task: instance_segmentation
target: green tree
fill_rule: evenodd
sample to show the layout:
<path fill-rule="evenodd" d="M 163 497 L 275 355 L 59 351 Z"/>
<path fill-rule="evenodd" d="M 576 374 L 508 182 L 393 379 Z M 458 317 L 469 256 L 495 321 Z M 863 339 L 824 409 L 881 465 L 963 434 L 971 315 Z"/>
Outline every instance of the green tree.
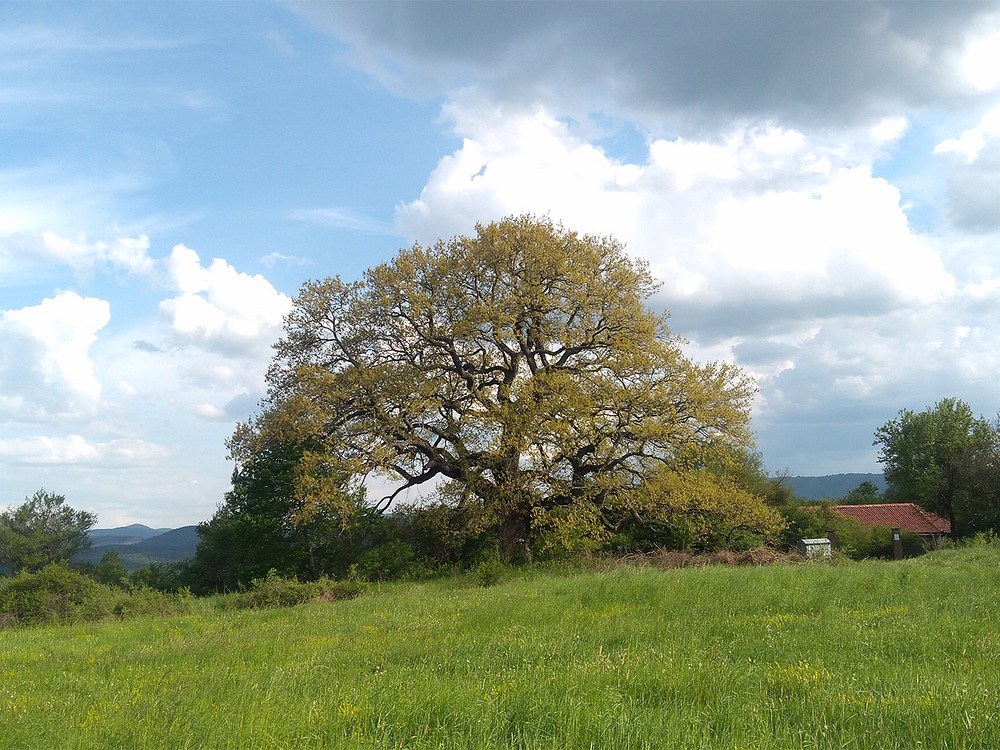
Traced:
<path fill-rule="evenodd" d="M 193 574 L 191 560 L 171 563 L 154 564 L 134 570 L 129 573 L 126 584 L 134 587 L 147 588 L 163 592 L 176 593 L 184 589 L 203 587 L 203 582 Z"/>
<path fill-rule="evenodd" d="M 293 472 L 291 520 L 307 520 L 320 509 L 336 508 L 346 518 L 363 477 L 380 473 L 396 483 L 375 505 L 387 509 L 406 488 L 442 480 L 459 484 L 468 502 L 477 503 L 508 557 L 530 552 L 539 529 L 550 542 L 572 546 L 584 538 L 595 539 L 629 519 L 670 520 L 678 507 L 689 507 L 707 494 L 705 482 L 672 482 L 670 503 L 653 496 L 647 483 L 662 467 L 679 475 L 717 464 L 752 442 L 748 417 L 755 386 L 736 366 L 725 363 L 696 364 L 684 355 L 681 340 L 644 304 L 657 288 L 645 265 L 629 258 L 615 239 L 580 235 L 546 219 L 524 216 L 476 227 L 476 234 L 402 251 L 354 283 L 335 278 L 307 283 L 297 297 L 268 375 L 269 393 L 262 414 L 236 431 L 229 445 L 239 473 L 258 460 L 260 447 L 271 441 L 304 447 Z M 748 494 L 745 503 L 761 502 Z"/>
<path fill-rule="evenodd" d="M 121 561 L 119 552 L 113 550 L 105 553 L 99 562 L 94 568 L 92 574 L 95 579 L 100 583 L 121 587 L 127 583 L 129 578 L 129 572 Z"/>
<path fill-rule="evenodd" d="M 970 534 L 989 530 L 1000 531 L 1000 421 L 995 421 L 989 424 L 990 429 L 982 439 L 977 440 L 965 454 L 959 464 L 959 471 L 962 478 L 961 509 L 961 520 L 963 533 Z"/>
<path fill-rule="evenodd" d="M 896 418 L 886 423 L 876 431 L 874 444 L 880 448 L 879 457 L 888 484 L 887 499 L 894 502 L 916 502 L 926 509 L 945 517 L 951 522 L 953 536 L 964 530 L 970 511 L 980 500 L 973 491 L 971 467 L 976 465 L 975 456 L 988 455 L 987 448 L 995 438 L 996 431 L 987 420 L 974 416 L 968 404 L 955 398 L 946 398 L 920 413 L 902 409 Z"/>
<path fill-rule="evenodd" d="M 864 481 L 855 488 L 844 495 L 839 501 L 842 504 L 849 504 L 853 505 L 864 504 L 877 504 L 882 502 L 883 498 L 882 493 L 876 485 L 869 481 Z"/>
<path fill-rule="evenodd" d="M 65 497 L 41 489 L 16 508 L 0 513 L 0 569 L 10 576 L 22 571 L 36 572 L 52 562 L 68 563 L 75 553 L 91 547 L 87 534 L 97 521 L 96 514 L 75 510 L 67 505 Z"/>
<path fill-rule="evenodd" d="M 199 542 L 190 572 L 208 590 L 231 590 L 258 578 L 265 578 L 271 569 L 286 577 L 298 576 L 315 579 L 324 573 L 333 573 L 346 568 L 352 560 L 331 561 L 334 556 L 350 557 L 348 539 L 340 538 L 352 530 L 356 517 L 356 501 L 348 517 L 337 517 L 337 506 L 314 506 L 304 513 L 294 481 L 297 468 L 305 450 L 301 446 L 282 442 L 266 430 L 251 435 L 238 430 L 235 439 L 247 450 L 247 441 L 252 441 L 253 448 L 234 473 L 232 488 L 212 518 L 198 526 Z"/>

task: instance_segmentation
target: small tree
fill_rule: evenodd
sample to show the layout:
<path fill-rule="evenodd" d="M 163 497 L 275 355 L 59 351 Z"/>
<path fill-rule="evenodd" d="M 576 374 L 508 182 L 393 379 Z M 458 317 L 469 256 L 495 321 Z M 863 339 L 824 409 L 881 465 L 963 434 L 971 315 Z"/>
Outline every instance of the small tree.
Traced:
<path fill-rule="evenodd" d="M 864 481 L 855 488 L 847 493 L 839 499 L 839 503 L 847 505 L 878 504 L 884 500 L 881 492 L 875 484 L 869 481 Z"/>
<path fill-rule="evenodd" d="M 22 571 L 37 571 L 54 562 L 67 563 L 78 552 L 88 548 L 91 544 L 87 534 L 98 518 L 93 513 L 75 510 L 66 504 L 65 497 L 41 489 L 16 508 L 0 513 L 0 569 L 10 576 Z"/>
<path fill-rule="evenodd" d="M 105 553 L 93 571 L 93 577 L 99 582 L 108 585 L 123 587 L 128 581 L 129 575 L 128 571 L 121 561 L 119 552 L 113 550 Z"/>

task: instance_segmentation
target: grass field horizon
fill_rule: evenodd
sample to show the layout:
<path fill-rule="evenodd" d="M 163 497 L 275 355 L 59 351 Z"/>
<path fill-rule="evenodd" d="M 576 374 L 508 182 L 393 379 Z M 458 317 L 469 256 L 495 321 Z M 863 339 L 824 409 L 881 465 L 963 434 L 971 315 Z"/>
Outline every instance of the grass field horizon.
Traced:
<path fill-rule="evenodd" d="M 0 632 L 0 747 L 10 748 L 698 748 L 983 748 L 1000 746 L 1000 639 L 996 626 L 1000 547 L 941 551 L 904 561 L 675 569 L 623 567 L 603 572 L 514 571 L 499 585 L 481 589 L 460 578 L 377 586 L 359 599 L 263 611 L 226 611 L 204 604 L 194 614 Z"/>

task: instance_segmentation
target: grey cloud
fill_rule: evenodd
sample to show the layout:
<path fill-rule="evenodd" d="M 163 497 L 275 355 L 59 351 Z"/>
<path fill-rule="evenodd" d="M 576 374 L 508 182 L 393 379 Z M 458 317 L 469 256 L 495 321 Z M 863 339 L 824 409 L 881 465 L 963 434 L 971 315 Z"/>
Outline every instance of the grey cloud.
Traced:
<path fill-rule="evenodd" d="M 878 470 L 872 442 L 875 429 L 905 408 L 922 410 L 944 397 L 955 396 L 968 402 L 975 413 L 991 418 L 997 411 L 995 374 L 1000 363 L 992 333 L 1000 322 L 1000 310 L 957 296 L 945 303 L 924 309 L 903 310 L 884 315 L 856 318 L 847 315 L 823 322 L 816 334 L 796 347 L 793 367 L 761 381 L 761 407 L 753 422 L 771 469 L 809 467 L 808 473 L 830 473 L 854 466 L 858 471 Z M 745 344 L 752 352 L 763 344 L 753 339 Z M 970 327 L 959 331 L 963 323 Z"/>
<path fill-rule="evenodd" d="M 793 474 L 805 471 L 812 474 L 840 473 L 848 469 L 864 472 L 878 472 L 876 449 L 871 447 L 874 430 L 884 422 L 875 423 L 865 415 L 858 419 L 847 419 L 837 415 L 837 404 L 831 403 L 829 413 L 813 414 L 813 421 L 796 422 L 793 418 L 797 410 L 782 414 L 780 420 L 756 416 L 754 422 L 759 444 L 769 445 L 769 449 L 765 455 L 768 470 L 775 473 L 787 471 Z M 891 412 L 885 419 L 893 418 Z"/>
<path fill-rule="evenodd" d="M 739 363 L 750 366 L 757 365 L 766 365 L 778 361 L 787 360 L 793 357 L 797 351 L 797 347 L 789 344 L 764 339 L 747 341 L 737 345 L 733 349 Z"/>
<path fill-rule="evenodd" d="M 308 17 L 353 45 L 357 63 L 403 90 L 438 94 L 441 90 L 474 83 L 500 101 L 539 100 L 573 101 L 592 94 L 641 119 L 701 124 L 747 118 L 780 119 L 787 123 L 843 125 L 934 103 L 954 103 L 963 90 L 954 68 L 956 50 L 984 16 L 1000 7 L 993 1 L 933 3 L 891 2 L 735 2 L 474 3 L 468 2 L 296 3 Z"/>
<path fill-rule="evenodd" d="M 972 164 L 952 165 L 947 182 L 946 208 L 949 218 L 957 228 L 974 233 L 990 233 L 1000 229 L 1000 167 L 1000 140 L 993 140 Z"/>
<path fill-rule="evenodd" d="M 811 297 L 808 290 L 802 290 L 783 298 L 771 291 L 763 290 L 757 295 L 751 290 L 741 296 L 692 298 L 680 300 L 657 298 L 654 303 L 670 311 L 672 328 L 678 333 L 707 346 L 736 336 L 763 337 L 787 334 L 796 327 L 818 321 L 833 320 L 846 316 L 861 318 L 886 314 L 898 307 L 899 301 L 886 289 L 872 284 L 851 289 L 819 289 Z"/>
<path fill-rule="evenodd" d="M 948 216 L 956 227 L 975 233 L 991 233 L 1000 229 L 1000 173 L 984 173 L 980 172 L 967 175 L 965 180 L 953 186 L 948 201 Z"/>
<path fill-rule="evenodd" d="M 224 405 L 223 410 L 228 417 L 244 420 L 256 411 L 261 398 L 261 394 L 255 395 L 248 393 L 243 393 L 234 397 Z"/>
<path fill-rule="evenodd" d="M 907 404 L 907 395 L 922 392 L 904 382 L 905 376 L 898 367 L 892 383 L 867 395 L 853 394 L 838 386 L 838 380 L 845 377 L 875 375 L 873 363 L 858 362 L 859 354 L 849 357 L 831 356 L 831 339 L 846 335 L 851 326 L 845 325 L 843 330 L 826 333 L 800 347 L 794 358 L 795 367 L 761 384 L 764 406 L 754 415 L 754 427 L 761 445 L 768 446 L 765 454 L 770 469 L 777 472 L 786 469 L 816 474 L 835 473 L 854 466 L 858 471 L 877 471 L 875 452 L 872 446 L 874 430 Z"/>
<path fill-rule="evenodd" d="M 158 346 L 150 342 L 143 340 L 135 340 L 132 347 L 137 350 L 152 353 L 163 353 L 165 350 Z"/>

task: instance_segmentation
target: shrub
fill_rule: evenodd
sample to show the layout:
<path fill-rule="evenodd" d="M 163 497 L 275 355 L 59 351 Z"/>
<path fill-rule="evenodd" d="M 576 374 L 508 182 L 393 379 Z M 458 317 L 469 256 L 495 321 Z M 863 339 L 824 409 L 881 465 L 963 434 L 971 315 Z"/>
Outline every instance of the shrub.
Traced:
<path fill-rule="evenodd" d="M 989 529 L 977 533 L 960 541 L 959 546 L 964 547 L 971 547 L 976 548 L 1000 546 L 1000 537 L 993 530 Z"/>
<path fill-rule="evenodd" d="M 361 556 L 357 563 L 355 574 L 372 581 L 383 581 L 404 578 L 410 569 L 415 563 L 415 553 L 411 546 L 400 540 L 393 540 L 369 550 Z"/>
<path fill-rule="evenodd" d="M 146 567 L 137 569 L 129 573 L 128 584 L 130 588 L 149 589 L 169 593 L 190 593 L 188 585 L 193 583 L 189 561 L 153 564 Z"/>
<path fill-rule="evenodd" d="M 103 587 L 91 578 L 59 563 L 52 563 L 36 572 L 22 572 L 0 585 L 0 617 L 6 625 L 70 622 L 82 618 L 88 619 L 110 612 L 110 605 L 105 601 L 102 606 L 101 591 Z"/>
<path fill-rule="evenodd" d="M 756 566 L 776 564 L 792 564 L 801 562 L 802 558 L 796 553 L 782 553 L 766 547 L 760 547 L 754 549 L 741 551 L 723 550 L 712 552 L 691 553 L 678 550 L 662 549 L 647 553 L 631 554 L 619 559 L 612 559 L 612 566 L 623 563 L 639 567 L 653 567 L 661 569 L 672 569 L 713 565 L 736 566 Z"/>
<path fill-rule="evenodd" d="M 475 584 L 481 587 L 490 587 L 500 582 L 506 569 L 504 565 L 499 558 L 498 554 L 493 555 L 489 555 L 472 567 L 469 572 L 469 576 Z"/>
<path fill-rule="evenodd" d="M 294 578 L 281 577 L 275 570 L 270 570 L 266 578 L 253 580 L 249 589 L 233 596 L 229 601 L 232 607 L 243 609 L 256 609 L 288 607 L 311 601 L 329 601 L 354 598 L 363 592 L 363 584 L 357 581 L 335 581 L 325 577 L 313 582 L 301 582 Z"/>
<path fill-rule="evenodd" d="M 99 582 L 104 584 L 122 587 L 128 582 L 129 576 L 128 571 L 121 562 L 120 555 L 117 551 L 109 551 L 104 554 L 98 564 L 93 571 L 93 577 Z"/>
<path fill-rule="evenodd" d="M 191 612 L 194 600 L 189 591 L 185 590 L 173 594 L 157 591 L 141 586 L 128 589 L 99 583 L 87 575 L 54 562 L 37 572 L 23 572 L 0 583 L 0 628 L 28 625 L 64 624 L 143 615 L 164 615 Z"/>
<path fill-rule="evenodd" d="M 893 559 L 895 555 L 892 531 L 888 526 L 872 526 L 870 530 L 870 543 L 865 556 L 884 559 Z M 928 551 L 929 541 L 916 534 L 904 530 L 900 532 L 903 556 L 910 557 L 921 555 Z"/>
<path fill-rule="evenodd" d="M 151 615 L 159 616 L 175 614 L 184 614 L 191 613 L 194 609 L 195 598 L 187 588 L 172 593 L 141 586 L 132 586 L 126 591 L 120 591 L 120 595 L 114 607 L 114 614 L 121 618 Z"/>
<path fill-rule="evenodd" d="M 439 490 L 438 500 L 417 506 L 402 504 L 395 509 L 393 516 L 398 525 L 397 530 L 398 537 L 412 548 L 416 560 L 421 562 L 413 565 L 424 570 L 467 565 L 479 556 L 488 542 L 487 525 L 482 508 L 470 500 L 459 485 L 446 482 Z M 412 567 L 404 575 L 411 577 Z"/>

